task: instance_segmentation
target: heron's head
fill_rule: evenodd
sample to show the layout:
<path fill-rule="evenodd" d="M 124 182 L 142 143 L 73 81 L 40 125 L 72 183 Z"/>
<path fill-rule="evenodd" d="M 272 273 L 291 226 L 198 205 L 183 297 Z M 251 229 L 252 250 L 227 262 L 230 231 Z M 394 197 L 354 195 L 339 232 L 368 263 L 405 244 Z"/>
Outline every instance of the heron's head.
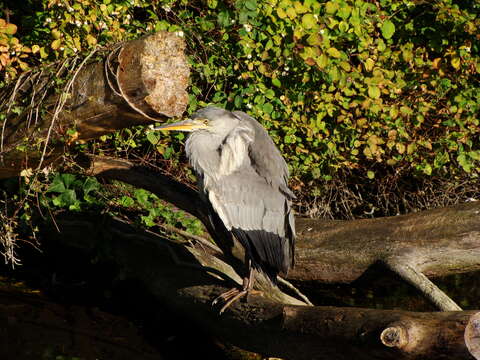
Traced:
<path fill-rule="evenodd" d="M 194 113 L 191 118 L 178 122 L 166 125 L 156 128 L 156 130 L 176 130 L 188 132 L 204 131 L 219 135 L 228 134 L 240 121 L 234 114 L 229 111 L 213 106 L 208 106 Z"/>

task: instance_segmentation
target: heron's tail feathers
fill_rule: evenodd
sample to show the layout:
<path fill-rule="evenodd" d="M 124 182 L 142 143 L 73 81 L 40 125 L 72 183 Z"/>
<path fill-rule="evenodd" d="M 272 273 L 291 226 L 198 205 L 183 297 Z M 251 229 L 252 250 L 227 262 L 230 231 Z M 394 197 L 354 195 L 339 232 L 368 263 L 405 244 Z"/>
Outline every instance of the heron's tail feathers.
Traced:
<path fill-rule="evenodd" d="M 282 273 L 286 274 L 292 264 L 292 256 L 289 241 L 285 238 L 273 233 L 262 230 L 245 230 L 232 228 L 233 235 L 242 243 L 251 258 L 254 266 L 259 267 L 262 271 L 268 275 L 271 280 L 275 282 L 278 273 Z"/>

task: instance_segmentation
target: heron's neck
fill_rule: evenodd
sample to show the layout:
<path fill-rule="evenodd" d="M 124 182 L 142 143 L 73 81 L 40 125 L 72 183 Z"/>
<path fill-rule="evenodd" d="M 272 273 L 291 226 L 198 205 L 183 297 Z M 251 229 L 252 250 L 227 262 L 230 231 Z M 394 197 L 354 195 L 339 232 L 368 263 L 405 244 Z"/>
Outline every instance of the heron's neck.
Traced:
<path fill-rule="evenodd" d="M 213 177 L 217 174 L 220 161 L 219 147 L 221 146 L 223 139 L 212 134 L 208 134 L 201 132 L 195 132 L 190 134 L 186 142 L 186 153 L 190 163 L 194 170 L 203 177 Z"/>

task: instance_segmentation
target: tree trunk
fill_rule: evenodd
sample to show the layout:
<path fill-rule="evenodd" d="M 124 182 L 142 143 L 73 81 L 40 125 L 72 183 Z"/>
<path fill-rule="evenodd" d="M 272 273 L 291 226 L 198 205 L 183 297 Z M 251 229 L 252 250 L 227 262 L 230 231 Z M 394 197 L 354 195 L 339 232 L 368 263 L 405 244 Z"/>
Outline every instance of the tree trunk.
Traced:
<path fill-rule="evenodd" d="M 0 95 L 2 112 L 6 114 L 7 118 L 2 125 L 0 148 L 0 178 L 16 176 L 24 169 L 42 167 L 54 161 L 64 154 L 65 146 L 75 141 L 86 141 L 116 130 L 157 121 L 163 121 L 169 117 L 182 115 L 186 108 L 189 97 L 185 89 L 188 85 L 189 70 L 184 52 L 185 45 L 183 39 L 172 33 L 160 32 L 140 39 L 119 45 L 112 49 L 99 50 L 79 64 L 77 59 L 71 59 L 62 64 L 33 73 L 22 74 L 18 81 Z M 64 87 L 59 89 L 53 86 L 54 82 L 67 77 Z M 101 55 L 103 60 L 90 62 L 94 55 Z M 24 110 L 19 113 L 11 110 L 16 107 Z M 29 99 L 22 103 L 25 98 Z"/>
<path fill-rule="evenodd" d="M 199 243 L 186 245 L 136 230 L 124 222 L 114 219 L 103 219 L 97 225 L 91 220 L 72 216 L 71 219 L 57 218 L 57 223 L 62 232 L 56 235 L 53 231 L 49 239 L 90 251 L 101 244 L 102 249 L 108 249 L 108 258 L 114 260 L 122 270 L 123 278 L 140 280 L 158 300 L 198 323 L 202 327 L 223 340 L 250 351 L 258 352 L 265 355 L 295 360 L 332 359 L 475 359 L 479 359 L 480 337 L 479 326 L 480 312 L 468 311 L 422 313 L 388 310 L 305 306 L 295 305 L 287 297 L 280 301 L 268 292 L 250 295 L 248 301 L 237 301 L 220 317 L 217 308 L 211 306 L 212 300 L 231 285 L 217 277 L 219 273 L 236 276 L 227 263 L 223 262 Z"/>

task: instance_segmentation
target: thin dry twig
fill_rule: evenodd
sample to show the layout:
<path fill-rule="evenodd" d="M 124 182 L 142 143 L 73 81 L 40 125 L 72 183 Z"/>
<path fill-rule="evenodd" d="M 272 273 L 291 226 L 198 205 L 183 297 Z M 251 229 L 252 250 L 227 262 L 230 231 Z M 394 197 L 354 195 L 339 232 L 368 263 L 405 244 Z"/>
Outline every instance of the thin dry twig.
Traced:
<path fill-rule="evenodd" d="M 68 98 L 70 91 L 77 76 L 80 71 L 91 57 L 97 52 L 97 48 L 94 48 L 83 60 L 78 67 L 72 77 L 67 84 L 64 89 L 57 102 L 51 122 L 49 127 L 47 133 L 45 140 L 45 144 L 43 148 L 41 157 L 38 165 L 36 170 L 40 170 L 43 164 L 49 141 L 53 127 Z"/>

